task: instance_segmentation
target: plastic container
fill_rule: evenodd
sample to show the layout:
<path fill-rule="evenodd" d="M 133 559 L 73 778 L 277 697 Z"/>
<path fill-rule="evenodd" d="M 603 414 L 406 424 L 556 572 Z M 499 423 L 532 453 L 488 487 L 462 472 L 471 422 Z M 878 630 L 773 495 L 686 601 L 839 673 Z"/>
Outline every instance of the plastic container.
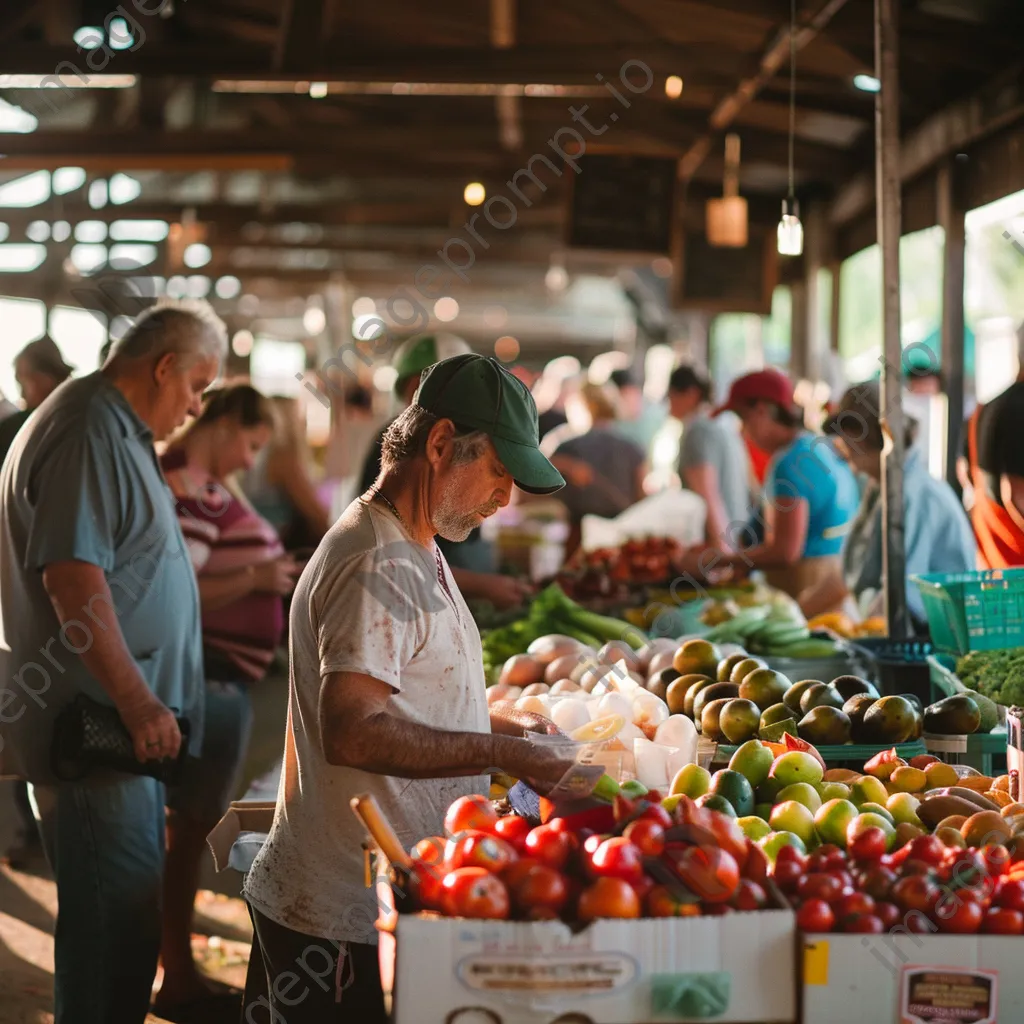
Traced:
<path fill-rule="evenodd" d="M 938 649 L 962 655 L 974 650 L 987 650 L 1024 646 L 1024 569 L 1001 569 L 959 573 L 944 573 L 917 575 L 911 577 L 922 595 L 933 643 Z"/>
<path fill-rule="evenodd" d="M 860 672 L 872 681 L 883 696 L 892 695 L 913 694 L 926 705 L 932 702 L 928 656 L 934 653 L 933 645 L 927 641 L 911 640 L 898 641 L 887 638 L 863 638 L 850 643 L 854 663 L 860 667 Z"/>

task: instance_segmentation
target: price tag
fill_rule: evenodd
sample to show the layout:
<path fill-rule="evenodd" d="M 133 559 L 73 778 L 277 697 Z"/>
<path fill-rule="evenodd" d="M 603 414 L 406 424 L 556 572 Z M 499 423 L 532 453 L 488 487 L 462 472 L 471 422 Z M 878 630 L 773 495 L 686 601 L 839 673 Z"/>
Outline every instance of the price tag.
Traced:
<path fill-rule="evenodd" d="M 805 941 L 804 950 L 804 981 L 806 985 L 823 986 L 828 986 L 829 960 L 829 941 L 822 940 L 813 942 Z"/>
<path fill-rule="evenodd" d="M 936 753 L 966 753 L 968 748 L 968 737 L 964 735 L 942 735 L 925 733 L 923 737 L 927 750 Z"/>
<path fill-rule="evenodd" d="M 981 1024 L 997 1024 L 998 972 L 962 967 L 904 966 L 902 970 L 899 1007 L 901 1024 L 930 1024 L 935 1021 Z"/>

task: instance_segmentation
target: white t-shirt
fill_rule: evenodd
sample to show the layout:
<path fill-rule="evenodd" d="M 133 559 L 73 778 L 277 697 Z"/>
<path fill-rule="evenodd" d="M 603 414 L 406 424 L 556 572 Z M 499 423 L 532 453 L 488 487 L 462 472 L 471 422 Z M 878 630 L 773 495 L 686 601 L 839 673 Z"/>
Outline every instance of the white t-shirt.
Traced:
<path fill-rule="evenodd" d="M 327 764 L 321 749 L 318 706 L 322 682 L 330 672 L 365 673 L 393 687 L 392 710 L 401 717 L 437 729 L 482 733 L 490 731 L 479 632 L 440 552 L 412 543 L 391 512 L 356 499 L 324 538 L 295 588 L 290 623 L 290 692 L 284 763 L 274 822 L 268 839 L 245 881 L 245 895 L 257 910 L 278 923 L 308 936 L 375 944 L 377 908 L 373 891 L 365 885 L 363 843 L 367 835 L 348 804 L 353 795 L 371 793 L 407 849 L 423 838 L 440 834 L 446 809 L 458 796 L 487 791 L 487 777 L 415 780 L 383 776 Z"/>

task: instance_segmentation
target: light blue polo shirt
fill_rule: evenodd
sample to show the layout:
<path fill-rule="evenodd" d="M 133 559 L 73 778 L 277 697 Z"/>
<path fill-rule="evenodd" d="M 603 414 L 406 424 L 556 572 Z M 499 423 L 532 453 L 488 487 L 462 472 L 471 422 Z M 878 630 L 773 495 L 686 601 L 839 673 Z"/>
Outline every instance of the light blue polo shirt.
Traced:
<path fill-rule="evenodd" d="M 829 439 L 806 432 L 798 436 L 793 443 L 775 455 L 768 467 L 765 484 L 765 498 L 784 510 L 795 499 L 805 499 L 810 507 L 807 537 L 802 558 L 839 555 L 859 504 L 860 495 L 854 474 L 836 452 Z"/>
<path fill-rule="evenodd" d="M 191 752 L 200 751 L 204 689 L 198 590 L 171 496 L 155 456 L 152 434 L 119 390 L 99 371 L 61 386 L 39 408 L 18 436 L 0 474 L 0 767 L 41 783 L 50 782 L 49 755 L 54 718 L 80 691 L 106 703 L 111 703 L 80 657 L 101 625 L 95 598 L 72 614 L 81 626 L 69 623 L 62 629 L 42 583 L 42 570 L 49 564 L 76 559 L 103 569 L 127 646 L 151 690 L 168 707 L 192 721 Z"/>

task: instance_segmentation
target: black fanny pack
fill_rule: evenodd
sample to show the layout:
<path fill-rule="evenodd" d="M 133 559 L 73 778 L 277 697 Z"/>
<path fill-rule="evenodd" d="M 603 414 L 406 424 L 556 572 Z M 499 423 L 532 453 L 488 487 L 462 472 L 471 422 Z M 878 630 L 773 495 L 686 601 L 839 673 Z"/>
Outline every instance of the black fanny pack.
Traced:
<path fill-rule="evenodd" d="M 62 710 L 55 721 L 51 750 L 51 767 L 58 780 L 69 782 L 80 781 L 92 771 L 101 768 L 132 774 L 152 777 L 166 784 L 173 784 L 180 776 L 187 754 L 190 722 L 182 717 L 177 719 L 182 738 L 178 757 L 144 761 L 137 760 L 131 735 L 114 707 L 100 703 L 84 694 L 78 694 L 74 701 Z"/>

